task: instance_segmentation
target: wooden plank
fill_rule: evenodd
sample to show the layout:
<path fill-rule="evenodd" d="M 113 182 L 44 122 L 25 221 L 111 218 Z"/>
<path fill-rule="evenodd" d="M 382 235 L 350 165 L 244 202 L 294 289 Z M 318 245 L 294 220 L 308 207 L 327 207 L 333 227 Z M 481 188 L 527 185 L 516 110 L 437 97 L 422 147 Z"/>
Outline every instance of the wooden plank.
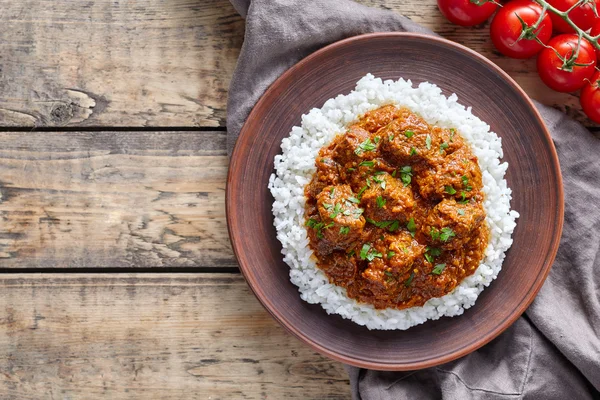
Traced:
<path fill-rule="evenodd" d="M 52 1 L 24 0 L 20 1 L 0 0 L 0 125 L 8 126 L 224 126 L 227 89 L 243 39 L 244 23 L 227 0 L 140 0 L 136 1 L 114 0 L 81 1 L 77 0 Z"/>
<path fill-rule="evenodd" d="M 195 1 L 191 0 L 140 0 L 135 2 L 106 0 L 88 1 L 68 0 L 59 2 L 26 0 L 20 1 L 0 0 L 0 125 L 9 126 L 225 126 L 226 93 L 243 38 L 243 21 L 226 0 Z M 490 42 L 488 24 L 473 28 L 463 28 L 451 24 L 438 12 L 435 0 L 359 0 L 362 4 L 396 11 L 448 38 L 476 50 L 496 63 L 513 77 L 533 98 L 562 110 L 585 124 L 590 124 L 582 113 L 576 95 L 557 93 L 546 87 L 537 76 L 534 60 L 515 60 L 499 55 Z"/>
<path fill-rule="evenodd" d="M 348 379 L 342 365 L 316 354 L 278 325 L 251 294 L 241 275 L 235 274 L 59 275 L 9 275 L 0 278 L 0 310 L 0 346 L 2 350 L 0 397 L 4 399 L 89 399 L 93 398 L 128 399 L 293 399 L 349 399 Z"/>
<path fill-rule="evenodd" d="M 184 132 L 0 132 L 0 268 L 80 268 L 221 267 L 237 267 L 229 242 L 224 211 L 225 184 L 228 162 L 225 152 L 225 132 L 188 131 Z"/>

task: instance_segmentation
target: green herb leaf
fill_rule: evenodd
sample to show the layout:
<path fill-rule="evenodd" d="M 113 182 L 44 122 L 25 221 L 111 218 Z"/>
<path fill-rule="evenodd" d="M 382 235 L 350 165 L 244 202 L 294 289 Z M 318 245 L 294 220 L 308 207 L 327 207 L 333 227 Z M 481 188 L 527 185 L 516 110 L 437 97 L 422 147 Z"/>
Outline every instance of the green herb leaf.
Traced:
<path fill-rule="evenodd" d="M 443 263 L 441 264 L 437 264 L 432 271 L 431 274 L 438 275 L 440 275 L 443 271 L 445 269 L 446 265 L 447 264 Z"/>
<path fill-rule="evenodd" d="M 323 227 L 323 229 L 328 229 L 334 226 L 335 225 L 334 222 L 332 222 L 328 224 Z"/>
<path fill-rule="evenodd" d="M 444 150 L 448 148 L 449 147 L 448 143 L 444 142 L 440 144 L 440 154 L 443 154 Z"/>
<path fill-rule="evenodd" d="M 331 213 L 329 217 L 332 219 L 336 218 L 342 211 L 341 205 L 338 203 L 336 203 L 332 213 Z"/>
<path fill-rule="evenodd" d="M 349 258 L 353 256 L 354 254 L 355 256 L 355 250 L 353 249 L 352 251 L 347 254 L 348 259 Z"/>
<path fill-rule="evenodd" d="M 397 169 L 394 169 L 394 170 L 391 175 L 391 176 L 395 178 L 396 177 Z"/>
<path fill-rule="evenodd" d="M 407 138 L 411 138 L 414 134 L 414 132 L 410 130 L 405 131 L 404 133 Z"/>
<path fill-rule="evenodd" d="M 349 216 L 351 213 L 351 211 L 347 209 L 348 210 L 344 210 L 342 214 L 342 215 L 347 216 Z"/>
<path fill-rule="evenodd" d="M 445 186 L 445 192 L 452 195 L 456 193 L 456 190 L 451 186 Z"/>
<path fill-rule="evenodd" d="M 345 226 L 343 226 L 342 228 L 341 226 L 339 233 L 343 235 L 347 235 L 350 231 L 350 228 Z"/>
<path fill-rule="evenodd" d="M 432 240 L 436 241 L 439 240 L 440 236 L 440 231 L 433 227 L 431 227 L 430 231 L 430 235 L 432 239 Z"/>
<path fill-rule="evenodd" d="M 367 190 L 368 186 L 365 186 L 358 192 L 357 197 L 360 199 L 363 193 Z"/>
<path fill-rule="evenodd" d="M 374 137 L 374 142 L 375 144 L 379 143 L 380 139 L 380 138 L 381 137 L 378 136 Z"/>
<path fill-rule="evenodd" d="M 433 260 L 433 256 L 428 253 L 425 253 L 424 256 L 426 260 L 430 263 L 433 263 L 434 259 Z"/>
<path fill-rule="evenodd" d="M 374 166 L 374 162 L 372 161 L 364 161 L 360 163 L 359 166 L 363 166 L 372 167 Z"/>
<path fill-rule="evenodd" d="M 390 271 L 386 271 L 388 270 L 384 271 L 384 274 L 389 277 L 393 277 L 393 273 Z"/>
<path fill-rule="evenodd" d="M 330 199 L 333 199 L 335 195 L 335 187 L 332 187 L 330 190 Z"/>
<path fill-rule="evenodd" d="M 389 227 L 390 232 L 393 232 L 399 229 L 399 221 L 395 219 Z"/>
<path fill-rule="evenodd" d="M 396 253 L 394 251 L 390 250 L 389 250 L 387 254 L 387 257 L 388 259 L 393 257 Z"/>
<path fill-rule="evenodd" d="M 365 209 L 359 208 L 355 210 L 354 209 L 353 213 L 356 219 L 357 218 L 358 218 L 363 214 L 364 210 Z"/>
<path fill-rule="evenodd" d="M 327 211 L 331 211 L 333 207 L 333 205 L 332 204 L 324 203 L 323 202 L 323 206 Z"/>
<path fill-rule="evenodd" d="M 311 218 L 310 219 L 306 221 L 306 226 L 310 228 L 314 228 L 318 223 L 315 219 Z"/>
<path fill-rule="evenodd" d="M 393 141 L 394 137 L 394 134 L 390 134 L 389 137 L 389 141 Z"/>
<path fill-rule="evenodd" d="M 360 200 L 355 197 L 348 197 L 348 199 L 347 199 L 349 202 L 357 204 L 360 203 Z"/>
<path fill-rule="evenodd" d="M 365 260 L 369 251 L 371 246 L 370 245 L 365 243 L 362 247 L 359 255 L 361 260 Z"/>
<path fill-rule="evenodd" d="M 411 235 L 412 236 L 414 237 L 416 230 L 416 225 L 413 217 L 408 221 L 407 226 L 407 228 Z"/>
<path fill-rule="evenodd" d="M 453 138 L 455 134 L 455 130 L 454 128 L 450 128 L 450 132 L 451 132 L 449 140 L 452 143 L 453 142 Z"/>
<path fill-rule="evenodd" d="M 458 209 L 457 212 L 459 215 L 463 216 L 465 215 L 465 211 L 462 209 Z"/>
<path fill-rule="evenodd" d="M 376 203 L 378 208 L 382 208 L 384 207 L 386 203 L 386 198 L 385 200 L 382 196 L 378 196 L 376 199 Z"/>
<path fill-rule="evenodd" d="M 412 168 L 409 166 L 405 166 L 400 169 L 401 175 L 401 182 L 402 180 L 404 187 L 408 186 L 411 182 L 412 178 Z"/>
<path fill-rule="evenodd" d="M 372 151 L 376 149 L 376 144 L 372 143 L 370 138 L 369 138 L 357 146 L 359 147 L 355 150 L 355 154 L 359 155 L 363 152 L 365 152 Z M 377 139 L 375 143 L 377 143 L 379 138 L 375 138 Z"/>
<path fill-rule="evenodd" d="M 414 272 L 411 272 L 411 274 L 407 281 L 404 284 L 405 287 L 409 287 L 412 282 L 414 278 L 415 274 Z"/>
<path fill-rule="evenodd" d="M 468 203 L 468 200 L 466 198 L 466 194 L 463 190 L 461 193 L 461 199 L 458 203 L 463 205 Z"/>
<path fill-rule="evenodd" d="M 401 248 L 404 253 L 407 254 L 409 253 L 408 249 L 405 247 L 403 247 Z"/>
<path fill-rule="evenodd" d="M 441 255 L 442 254 L 442 250 L 438 248 L 428 247 L 427 248 L 427 252 L 433 256 L 433 257 L 437 257 Z"/>
<path fill-rule="evenodd" d="M 352 172 L 355 171 L 355 168 L 351 167 L 347 169 L 348 172 Z"/>
<path fill-rule="evenodd" d="M 431 145 L 432 141 L 431 136 L 428 134 L 426 138 L 426 147 L 429 151 L 431 149 Z"/>
<path fill-rule="evenodd" d="M 374 176 L 382 175 L 386 173 L 385 171 L 377 171 L 373 173 L 373 177 Z"/>
<path fill-rule="evenodd" d="M 461 177 L 461 181 L 463 185 L 463 186 L 467 186 L 468 184 L 468 179 L 466 175 L 464 175 Z"/>
<path fill-rule="evenodd" d="M 411 147 L 410 154 L 408 155 L 412 156 L 417 154 L 417 151 L 415 147 Z"/>
<path fill-rule="evenodd" d="M 373 261 L 375 257 L 376 258 L 382 258 L 382 254 L 373 250 L 371 250 L 367 255 L 366 257 L 368 261 Z"/>
<path fill-rule="evenodd" d="M 456 236 L 452 229 L 448 227 L 445 227 L 441 229 L 440 238 L 443 242 L 447 242 L 451 238 Z"/>

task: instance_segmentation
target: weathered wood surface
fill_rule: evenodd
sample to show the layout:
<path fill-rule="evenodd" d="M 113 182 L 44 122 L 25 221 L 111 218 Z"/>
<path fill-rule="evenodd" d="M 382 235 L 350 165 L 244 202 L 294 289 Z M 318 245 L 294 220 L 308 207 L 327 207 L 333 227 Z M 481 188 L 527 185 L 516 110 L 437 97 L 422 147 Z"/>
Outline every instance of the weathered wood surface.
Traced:
<path fill-rule="evenodd" d="M 0 268 L 70 268 L 237 267 L 228 239 L 224 208 L 225 184 L 228 161 L 225 152 L 225 132 L 186 131 L 182 132 L 0 132 Z"/>
<path fill-rule="evenodd" d="M 0 277 L 0 310 L 0 337 L 1 361 L 0 398 L 5 399 L 181 399 L 349 399 L 348 377 L 340 364 L 317 355 L 275 323 L 250 292 L 239 274 L 48 275 L 34 274 L 25 276 L 9 274 Z"/>
<path fill-rule="evenodd" d="M 152 126 L 156 127 L 207 126 L 224 126 L 227 89 L 243 39 L 243 21 L 226 0 L 142 0 L 134 2 L 119 0 L 100 0 L 92 2 L 73 0 L 49 2 L 0 0 L 0 126 Z M 576 94 L 559 94 L 545 87 L 536 74 L 534 60 L 519 61 L 500 56 L 492 47 L 488 25 L 473 28 L 457 27 L 446 21 L 437 9 L 435 0 L 359 0 L 363 4 L 398 11 L 447 38 L 463 44 L 487 56 L 515 78 L 533 98 L 557 107 L 585 123 L 589 123 L 582 114 Z"/>

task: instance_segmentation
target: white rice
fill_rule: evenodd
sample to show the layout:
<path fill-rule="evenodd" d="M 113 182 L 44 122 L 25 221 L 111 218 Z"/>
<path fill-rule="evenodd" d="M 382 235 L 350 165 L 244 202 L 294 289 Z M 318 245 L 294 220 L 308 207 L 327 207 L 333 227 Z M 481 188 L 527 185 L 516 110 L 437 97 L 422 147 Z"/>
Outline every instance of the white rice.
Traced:
<path fill-rule="evenodd" d="M 276 172 L 270 177 L 269 188 L 275 200 L 273 204 L 274 223 L 285 261 L 290 267 L 290 279 L 299 289 L 302 299 L 310 303 L 320 303 L 327 313 L 340 315 L 370 329 L 403 330 L 422 323 L 429 319 L 437 319 L 443 316 L 457 316 L 473 305 L 481 291 L 496 278 L 501 269 L 505 253 L 512 243 L 511 235 L 516 225 L 517 212 L 510 209 L 511 191 L 503 177 L 509 164 L 499 162 L 503 155 L 501 140 L 486 123 L 471 114 L 471 107 L 466 108 L 459 103 L 456 94 L 446 98 L 437 86 L 426 82 L 414 87 L 409 80 L 385 81 L 368 74 L 357 82 L 356 89 L 347 95 L 340 95 L 325 102 L 321 109 L 313 109 L 302 117 L 301 127 L 293 127 L 289 136 L 281 141 L 282 154 L 276 156 L 274 162 Z M 338 133 L 344 132 L 347 126 L 368 111 L 386 104 L 393 104 L 406 107 L 422 116 L 430 124 L 450 128 L 456 128 L 470 145 L 479 162 L 482 173 L 485 197 L 484 205 L 491 234 L 491 239 L 482 262 L 474 274 L 466 278 L 450 293 L 440 298 L 432 298 L 422 306 L 402 310 L 394 309 L 377 310 L 371 305 L 359 303 L 347 297 L 346 289 L 330 284 L 325 274 L 317 267 L 309 245 L 304 215 L 305 200 L 304 188 L 316 170 L 315 159 L 320 148 L 330 143 Z"/>

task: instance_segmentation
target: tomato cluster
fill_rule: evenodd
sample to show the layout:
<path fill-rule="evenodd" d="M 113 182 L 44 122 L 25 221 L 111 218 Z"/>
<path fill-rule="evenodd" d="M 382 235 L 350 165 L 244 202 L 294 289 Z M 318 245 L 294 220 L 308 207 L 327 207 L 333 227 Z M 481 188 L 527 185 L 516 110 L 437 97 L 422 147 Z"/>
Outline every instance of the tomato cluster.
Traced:
<path fill-rule="evenodd" d="M 530 58 L 537 55 L 537 70 L 540 77 L 547 86 L 559 92 L 573 92 L 581 89 L 580 100 L 583 109 L 587 116 L 594 121 L 600 123 L 600 72 L 596 70 L 597 59 L 600 60 L 600 52 L 590 42 L 576 34 L 574 29 L 560 16 L 543 8 L 538 2 L 531 0 L 513 0 L 500 4 L 494 0 L 438 0 L 438 6 L 443 15 L 453 23 L 463 26 L 474 26 L 484 22 L 494 15 L 490 27 L 491 40 L 499 52 L 509 57 L 521 59 Z M 579 28 L 593 36 L 600 34 L 600 0 L 590 0 L 577 5 L 579 0 L 547 0 L 548 4 L 560 11 L 568 11 L 569 19 Z"/>

